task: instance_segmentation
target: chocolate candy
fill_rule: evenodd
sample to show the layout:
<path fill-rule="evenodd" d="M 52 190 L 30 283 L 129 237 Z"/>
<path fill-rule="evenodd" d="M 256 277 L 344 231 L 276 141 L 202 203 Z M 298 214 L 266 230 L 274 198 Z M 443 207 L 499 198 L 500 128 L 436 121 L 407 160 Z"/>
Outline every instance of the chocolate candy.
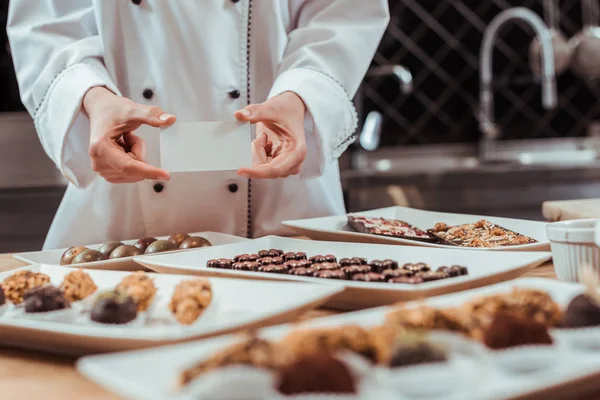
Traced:
<path fill-rule="evenodd" d="M 325 270 L 317 271 L 312 275 L 317 278 L 332 279 L 339 279 L 343 280 L 346 279 L 346 274 L 338 269 L 335 270 Z"/>
<path fill-rule="evenodd" d="M 258 269 L 259 272 L 270 273 L 287 274 L 288 270 L 285 266 L 281 265 L 277 265 L 271 264 L 272 265 L 259 266 Z"/>
<path fill-rule="evenodd" d="M 324 256 L 326 262 L 335 263 L 337 262 L 337 260 L 335 256 L 330 254 Z"/>
<path fill-rule="evenodd" d="M 272 257 L 272 264 L 281 265 L 282 265 L 284 261 L 283 260 L 281 257 L 277 256 L 278 257 Z"/>
<path fill-rule="evenodd" d="M 326 262 L 322 262 L 324 263 L 313 264 L 312 268 L 316 271 L 329 270 L 335 270 L 339 269 L 339 265 L 336 263 Z"/>
<path fill-rule="evenodd" d="M 454 265 L 449 268 L 449 272 L 454 274 L 456 274 L 451 276 L 459 276 L 468 275 L 468 270 L 466 267 L 457 265 Z"/>
<path fill-rule="evenodd" d="M 395 261 L 390 259 L 386 259 L 382 261 L 383 267 L 385 269 L 397 269 L 398 267 L 398 263 Z"/>
<path fill-rule="evenodd" d="M 379 260 L 374 260 L 369 263 L 369 265 L 373 272 L 380 273 L 386 268 L 383 267 L 383 263 Z"/>
<path fill-rule="evenodd" d="M 241 262 L 248 261 L 249 254 L 240 254 L 242 255 L 238 255 L 234 256 L 233 261 L 236 262 Z"/>
<path fill-rule="evenodd" d="M 233 261 L 229 259 L 221 258 L 217 260 L 219 265 L 218 268 L 227 269 L 231 269 L 232 267 Z"/>
<path fill-rule="evenodd" d="M 277 380 L 277 390 L 284 395 L 283 397 L 293 396 L 299 394 L 303 395 L 312 393 L 317 394 L 323 393 L 342 394 L 353 394 L 357 392 L 357 384 L 351 370 L 342 362 L 338 360 L 328 353 L 324 352 L 304 357 L 286 366 L 280 370 Z"/>
<path fill-rule="evenodd" d="M 315 271 L 311 268 L 298 267 L 298 268 L 291 269 L 289 272 L 290 275 L 301 276 L 312 276 L 312 275 Z"/>
<path fill-rule="evenodd" d="M 107 292 L 99 295 L 94 304 L 91 313 L 91 320 L 95 322 L 109 324 L 122 324 L 127 323 L 135 319 L 137 315 L 137 306 L 132 297 L 120 292 Z"/>
<path fill-rule="evenodd" d="M 292 252 L 287 252 L 282 255 L 283 260 L 285 261 L 289 261 L 296 260 L 296 253 Z"/>
<path fill-rule="evenodd" d="M 414 276 L 422 278 L 424 282 L 428 282 L 438 280 L 445 279 L 449 277 L 449 276 L 446 272 L 440 271 L 428 271 L 424 272 L 419 272 Z"/>
<path fill-rule="evenodd" d="M 399 277 L 410 277 L 414 274 L 410 271 L 402 269 L 386 269 L 381 272 L 385 279 L 388 280 L 392 278 Z"/>
<path fill-rule="evenodd" d="M 339 260 L 339 262 L 340 266 L 344 267 L 352 265 L 351 259 L 347 258 L 343 258 Z"/>
<path fill-rule="evenodd" d="M 282 255 L 283 253 L 283 251 L 278 249 L 269 249 L 269 256 L 272 257 L 278 257 Z"/>
<path fill-rule="evenodd" d="M 293 260 L 289 261 L 286 261 L 283 265 L 289 270 L 294 269 L 300 267 L 299 263 L 297 261 Z"/>
<path fill-rule="evenodd" d="M 325 257 L 321 255 L 316 255 L 309 258 L 309 260 L 314 264 L 316 264 L 326 262 Z"/>
<path fill-rule="evenodd" d="M 307 268 L 312 266 L 312 262 L 309 261 L 304 259 L 305 260 L 298 260 L 297 262 L 299 267 L 303 267 Z"/>
<path fill-rule="evenodd" d="M 234 263 L 231 269 L 242 271 L 255 271 L 259 268 L 259 264 L 256 262 L 247 261 L 243 262 Z"/>
<path fill-rule="evenodd" d="M 219 261 L 215 259 L 212 259 L 207 261 L 207 267 L 210 268 L 219 268 Z"/>
<path fill-rule="evenodd" d="M 270 257 L 269 256 L 269 251 L 267 250 L 261 250 L 257 253 L 260 258 Z"/>
<path fill-rule="evenodd" d="M 70 308 L 70 302 L 65 297 L 61 290 L 53 286 L 48 285 L 28 290 L 28 291 L 23 294 L 25 313 L 34 313 L 47 312 Z"/>
<path fill-rule="evenodd" d="M 268 265 L 272 264 L 272 260 L 274 260 L 270 257 L 265 257 L 258 260 L 259 265 Z"/>
<path fill-rule="evenodd" d="M 353 281 L 374 282 L 384 282 L 385 280 L 383 275 L 379 273 L 371 272 L 369 273 L 359 274 L 355 274 L 352 278 Z"/>
<path fill-rule="evenodd" d="M 250 254 L 247 261 L 255 262 L 260 258 L 258 254 Z"/>
<path fill-rule="evenodd" d="M 342 267 L 340 270 L 346 274 L 347 279 L 351 279 L 354 275 L 359 274 L 363 274 L 371 272 L 371 267 L 367 265 L 347 265 L 349 266 Z"/>
<path fill-rule="evenodd" d="M 407 263 L 402 266 L 402 268 L 410 271 L 415 273 L 420 272 L 425 272 L 430 271 L 430 268 L 427 264 L 423 263 L 417 263 L 413 264 L 411 263 Z"/>
<path fill-rule="evenodd" d="M 354 257 L 350 259 L 351 264 L 354 265 L 368 265 L 367 259 L 359 257 Z"/>
<path fill-rule="evenodd" d="M 422 283 L 424 282 L 422 278 L 420 277 L 414 276 L 412 277 L 394 277 L 389 279 L 388 282 L 392 283 L 409 284 L 417 284 Z"/>
<path fill-rule="evenodd" d="M 302 252 L 296 252 L 296 260 L 307 260 L 307 256 L 306 253 Z"/>

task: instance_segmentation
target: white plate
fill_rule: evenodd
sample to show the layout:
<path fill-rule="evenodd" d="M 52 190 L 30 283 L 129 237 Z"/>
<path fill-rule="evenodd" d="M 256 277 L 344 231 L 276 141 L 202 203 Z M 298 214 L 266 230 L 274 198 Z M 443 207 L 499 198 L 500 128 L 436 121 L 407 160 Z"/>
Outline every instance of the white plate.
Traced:
<path fill-rule="evenodd" d="M 542 252 L 504 252 L 500 253 L 478 252 L 452 248 L 436 249 L 417 247 L 314 241 L 269 236 L 260 239 L 212 248 L 203 248 L 183 253 L 157 255 L 152 257 L 137 257 L 133 260 L 152 270 L 163 273 L 179 273 L 197 275 L 231 277 L 261 280 L 287 280 L 305 282 L 316 282 L 329 285 L 344 286 L 346 290 L 329 301 L 329 305 L 336 308 L 355 309 L 384 305 L 399 301 L 428 297 L 491 284 L 514 278 L 550 259 L 550 253 Z M 469 275 L 414 285 L 408 284 L 373 283 L 323 279 L 286 275 L 207 268 L 206 264 L 209 259 L 218 258 L 233 258 L 236 254 L 255 253 L 260 250 L 273 248 L 285 251 L 305 251 L 308 255 L 333 254 L 339 259 L 345 257 L 364 257 L 369 260 L 390 258 L 397 261 L 401 264 L 409 262 L 426 262 L 434 268 L 444 265 L 463 265 L 469 269 Z"/>
<path fill-rule="evenodd" d="M 424 231 L 432 228 L 438 222 L 443 222 L 452 225 L 456 225 L 475 222 L 481 219 L 486 219 L 505 228 L 530 237 L 538 241 L 537 243 L 522 245 L 491 248 L 463 248 L 469 250 L 504 251 L 546 251 L 550 249 L 545 229 L 548 223 L 497 217 L 447 213 L 422 210 L 405 207 L 396 206 L 387 208 L 373 210 L 351 214 L 402 220 Z M 293 229 L 300 234 L 318 240 L 376 243 L 385 244 L 396 244 L 416 246 L 451 248 L 457 248 L 453 246 L 368 234 L 357 232 L 347 225 L 347 215 L 289 221 L 284 221 L 283 225 Z"/>
<path fill-rule="evenodd" d="M 38 264 L 59 265 L 61 257 L 66 249 L 32 252 L 14 254 L 13 257 L 18 260 L 30 264 Z M 118 270 L 133 271 L 139 269 L 139 265 L 134 262 L 132 257 L 125 257 L 117 259 L 112 259 L 69 266 L 67 267 L 81 267 L 85 266 L 86 269 L 113 270 Z M 214 232 L 200 232 L 198 233 L 191 233 L 190 236 L 198 236 L 203 237 L 209 241 L 214 246 L 226 244 L 237 243 L 249 240 L 248 239 L 236 236 Z M 86 245 L 86 247 L 96 250 L 102 246 L 102 244 L 97 244 L 93 245 Z M 123 240 L 122 243 L 127 244 L 133 244 L 139 239 Z M 189 251 L 190 250 L 174 250 L 169 253 Z M 168 239 L 169 236 L 161 236 L 156 239 Z M 141 257 L 152 257 L 153 255 L 142 255 Z"/>
<path fill-rule="evenodd" d="M 202 337 L 212 336 L 240 329 L 251 328 L 293 320 L 299 313 L 318 306 L 329 297 L 339 292 L 341 288 L 321 285 L 275 284 L 271 282 L 246 281 L 226 279 L 211 279 L 213 290 L 213 302 L 196 323 L 185 327 L 176 323 L 151 323 L 139 327 L 107 326 L 89 323 L 89 316 L 82 315 L 73 323 L 65 323 L 29 320 L 10 317 L 7 313 L 0 317 L 0 343 L 7 345 L 60 353 L 79 354 L 124 350 L 154 346 Z M 174 287 L 181 281 L 191 277 L 178 275 L 163 275 L 150 273 L 158 290 L 154 316 L 168 316 L 167 306 L 170 301 Z M 111 290 L 129 273 L 125 272 L 87 270 L 100 291 Z M 22 268 L 42 272 L 50 276 L 52 284 L 58 286 L 70 269 L 56 266 L 34 265 Z M 10 271 L 0 274 L 0 282 L 15 272 Z"/>
<path fill-rule="evenodd" d="M 127 398 L 148 400 L 159 399 L 182 399 L 187 397 L 177 395 L 173 388 L 180 372 L 194 362 L 200 361 L 216 351 L 240 339 L 233 334 L 217 338 L 155 349 L 117 354 L 86 357 L 78 361 L 77 367 L 80 372 L 101 385 Z M 583 391 L 600 386 L 600 347 L 588 354 L 569 347 L 567 351 L 560 352 L 561 357 L 554 360 L 555 365 L 537 374 L 516 375 L 507 373 L 493 364 L 491 352 L 484 351 L 486 358 L 478 375 L 457 391 L 427 398 L 453 400 L 475 399 L 544 398 L 572 398 L 579 389 Z M 541 289 L 549 292 L 556 302 L 564 306 L 573 297 L 582 291 L 581 286 L 542 278 L 524 278 L 479 289 L 428 299 L 426 303 L 440 307 L 458 305 L 473 297 L 509 291 L 515 286 Z M 312 320 L 302 323 L 306 327 L 356 324 L 370 326 L 381 323 L 389 309 L 385 307 Z M 262 330 L 260 335 L 270 338 L 281 338 L 297 325 L 287 324 Z"/>

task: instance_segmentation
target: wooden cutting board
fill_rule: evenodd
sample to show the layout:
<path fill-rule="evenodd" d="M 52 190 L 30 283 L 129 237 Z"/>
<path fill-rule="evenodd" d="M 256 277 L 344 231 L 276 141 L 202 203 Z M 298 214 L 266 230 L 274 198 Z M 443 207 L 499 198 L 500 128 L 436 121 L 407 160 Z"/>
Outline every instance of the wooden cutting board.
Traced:
<path fill-rule="evenodd" d="M 543 202 L 542 208 L 543 216 L 549 221 L 558 221 L 580 219 L 593 219 L 600 218 L 600 199 L 584 199 L 582 200 L 552 201 Z"/>

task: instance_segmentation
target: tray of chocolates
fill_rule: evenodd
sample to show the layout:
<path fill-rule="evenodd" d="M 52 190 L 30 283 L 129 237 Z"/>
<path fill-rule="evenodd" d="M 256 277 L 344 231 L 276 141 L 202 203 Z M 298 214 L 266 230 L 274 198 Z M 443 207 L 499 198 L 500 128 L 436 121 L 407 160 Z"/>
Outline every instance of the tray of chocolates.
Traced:
<path fill-rule="evenodd" d="M 446 248 L 451 247 L 459 247 L 469 250 L 518 251 L 548 251 L 550 246 L 545 231 L 546 223 L 498 217 L 458 214 L 428 211 L 399 206 L 374 210 L 353 214 L 283 222 L 283 224 L 300 234 L 319 240 L 392 244 Z"/>
<path fill-rule="evenodd" d="M 133 271 L 139 269 L 139 265 L 132 261 L 134 257 L 143 255 L 150 256 L 160 253 L 185 251 L 189 249 L 242 242 L 248 239 L 231 235 L 214 232 L 197 232 L 195 233 L 178 233 L 168 236 L 146 237 L 131 240 L 109 241 L 102 244 L 86 245 L 78 245 L 65 249 L 20 253 L 14 254 L 13 257 L 28 264 L 42 264 L 81 267 L 88 269 L 113 270 L 126 270 Z"/>
<path fill-rule="evenodd" d="M 300 281 L 343 286 L 346 290 L 327 302 L 330 306 L 348 309 L 354 309 L 389 304 L 396 301 L 413 299 L 442 294 L 488 284 L 515 277 L 550 258 L 550 254 L 533 252 L 493 254 L 488 252 L 470 252 L 458 249 L 430 249 L 419 247 L 402 247 L 370 244 L 312 241 L 271 236 L 245 242 L 212 248 L 204 248 L 184 253 L 159 255 L 149 258 L 134 259 L 146 268 L 164 273 L 179 273 L 261 280 Z"/>
<path fill-rule="evenodd" d="M 569 398 L 599 386 L 600 370 L 600 300 L 597 286 L 586 288 L 580 285 L 539 278 L 526 278 L 424 300 L 284 325 L 159 349 L 86 357 L 78 363 L 79 371 L 102 386 L 132 398 L 210 398 L 263 399 L 302 398 L 311 394 L 319 398 L 376 399 L 404 399 L 423 398 L 441 400 L 531 398 Z"/>
<path fill-rule="evenodd" d="M 35 265 L 0 274 L 0 344 L 36 349 L 57 353 L 82 354 L 147 347 L 214 335 L 291 319 L 296 315 L 320 304 L 342 289 L 320 285 L 296 285 L 289 283 L 275 285 L 269 282 L 240 281 L 177 275 L 166 276 L 142 271 L 128 272 L 88 270 L 42 265 Z M 242 302 L 238 302 L 241 296 L 249 297 Z"/>

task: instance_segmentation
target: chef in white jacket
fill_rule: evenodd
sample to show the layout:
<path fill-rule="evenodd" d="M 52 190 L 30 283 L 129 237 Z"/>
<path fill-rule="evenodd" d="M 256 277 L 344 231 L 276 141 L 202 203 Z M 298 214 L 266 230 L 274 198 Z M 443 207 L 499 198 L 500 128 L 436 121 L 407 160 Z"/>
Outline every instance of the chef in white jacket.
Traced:
<path fill-rule="evenodd" d="M 280 223 L 285 220 L 345 213 L 337 159 L 352 141 L 358 119 L 351 101 L 366 71 L 390 18 L 386 0 L 11 0 L 7 30 L 23 102 L 33 118 L 43 148 L 70 183 L 54 220 L 43 248 L 47 249 L 175 233 L 210 230 L 250 237 L 287 233 Z M 171 174 L 159 168 L 158 128 L 182 121 L 234 120 L 257 123 L 252 148 L 254 167 L 238 171 Z"/>

